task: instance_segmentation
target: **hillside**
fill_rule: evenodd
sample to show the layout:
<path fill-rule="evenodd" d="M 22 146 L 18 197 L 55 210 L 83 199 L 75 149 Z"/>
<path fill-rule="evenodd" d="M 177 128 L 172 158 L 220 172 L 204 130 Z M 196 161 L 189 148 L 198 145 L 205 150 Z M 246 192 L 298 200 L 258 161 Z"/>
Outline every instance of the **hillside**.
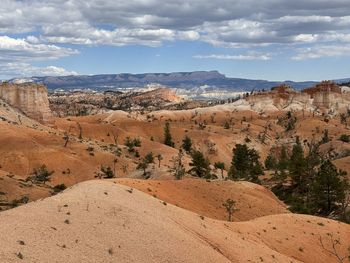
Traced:
<path fill-rule="evenodd" d="M 268 215 L 289 213 L 285 205 L 281 202 L 268 190 L 261 186 L 247 182 L 217 181 L 207 181 L 198 179 L 172 180 L 147 180 L 118 179 L 117 183 L 125 185 L 142 191 L 174 205 L 197 213 L 206 217 L 222 220 L 227 220 L 227 213 L 222 204 L 230 198 L 237 202 L 236 206 L 238 210 L 234 216 L 233 221 L 245 221 Z"/>
<path fill-rule="evenodd" d="M 326 251 L 332 248 L 331 239 L 339 240 L 335 250 L 343 257 L 347 252 L 347 244 L 350 244 L 350 229 L 348 225 L 315 217 L 289 214 L 264 217 L 241 223 L 232 223 L 206 218 L 164 202 L 136 190 L 131 191 L 129 187 L 118 185 L 108 181 L 91 181 L 79 184 L 59 195 L 4 212 L 0 214 L 1 251 L 0 258 L 2 262 L 69 262 L 163 262 L 171 260 L 171 262 L 313 262 L 338 262 L 335 256 Z"/>

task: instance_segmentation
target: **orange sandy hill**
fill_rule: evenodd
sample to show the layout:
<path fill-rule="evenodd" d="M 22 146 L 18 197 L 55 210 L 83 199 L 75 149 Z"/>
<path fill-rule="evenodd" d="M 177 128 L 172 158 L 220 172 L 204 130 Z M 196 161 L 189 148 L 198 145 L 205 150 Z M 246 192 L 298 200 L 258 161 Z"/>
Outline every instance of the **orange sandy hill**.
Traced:
<path fill-rule="evenodd" d="M 255 219 L 251 221 L 235 223 L 206 218 L 172 205 L 136 190 L 131 191 L 129 187 L 116 184 L 110 181 L 88 181 L 74 186 L 61 194 L 0 213 L 0 247 L 1 245 L 0 262 L 134 262 L 289 262 L 339 262 L 332 252 L 332 244 L 335 244 L 335 250 L 339 256 L 345 257 L 350 243 L 350 226 L 342 223 L 326 219 L 311 216 L 287 214 L 268 216 Z"/>
<path fill-rule="evenodd" d="M 153 180 L 135 180 L 124 178 L 115 182 L 140 190 L 153 196 L 177 206 L 207 217 L 222 220 L 227 220 L 227 213 L 222 204 L 230 198 L 236 201 L 236 206 L 239 210 L 234 215 L 233 221 L 244 221 L 267 215 L 289 213 L 284 204 L 277 199 L 271 192 L 262 186 L 247 182 L 219 181 L 207 181 L 199 179 L 171 180 L 163 180 L 159 181 Z"/>

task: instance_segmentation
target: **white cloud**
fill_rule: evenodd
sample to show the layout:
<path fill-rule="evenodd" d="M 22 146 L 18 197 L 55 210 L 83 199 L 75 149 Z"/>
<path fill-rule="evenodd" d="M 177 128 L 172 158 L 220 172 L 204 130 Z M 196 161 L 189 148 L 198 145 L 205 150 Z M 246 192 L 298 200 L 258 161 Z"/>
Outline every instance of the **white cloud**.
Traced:
<path fill-rule="evenodd" d="M 294 60 L 301 60 L 312 59 L 316 59 L 324 57 L 331 57 L 350 56 L 350 46 L 342 45 L 318 45 L 310 47 L 297 49 L 297 54 L 291 58 Z"/>
<path fill-rule="evenodd" d="M 27 58 L 40 59 L 46 57 L 47 59 L 58 58 L 75 54 L 76 50 L 60 47 L 59 44 L 102 45 L 122 46 L 129 45 L 142 45 L 156 47 L 168 41 L 184 40 L 189 41 L 201 41 L 220 47 L 253 49 L 257 46 L 264 47 L 271 45 L 288 46 L 292 52 L 306 43 L 314 45 L 333 45 L 339 42 L 350 45 L 350 11 L 349 0 L 296 0 L 292 1 L 280 0 L 238 0 L 234 1 L 226 0 L 174 0 L 170 1 L 156 0 L 91 0 L 87 1 L 77 0 L 29 0 L 23 1 L 1 0 L 0 13 L 0 34 L 25 33 L 31 35 L 23 39 L 16 39 L 17 44 L 12 42 L 12 47 L 4 51 L 0 47 L 0 60 L 13 58 L 17 60 Z"/>
<path fill-rule="evenodd" d="M 44 36 L 41 38 L 47 41 L 57 43 L 68 43 L 90 45 L 109 45 L 120 46 L 136 44 L 150 46 L 157 46 L 161 45 L 163 41 L 173 41 L 177 39 L 184 40 L 195 40 L 199 39 L 199 33 L 193 30 L 183 31 L 178 31 L 170 29 L 165 29 L 161 28 L 157 29 L 129 28 L 119 28 L 112 30 L 101 29 L 93 27 L 86 23 L 78 22 L 73 23 L 64 23 L 60 25 L 51 25 L 43 27 Z"/>
<path fill-rule="evenodd" d="M 60 47 L 55 45 L 41 44 L 36 37 L 27 37 L 27 39 L 12 38 L 7 36 L 0 36 L 0 61 L 13 61 L 38 60 L 42 60 L 55 59 L 79 53 L 78 51 L 73 49 Z"/>
<path fill-rule="evenodd" d="M 248 54 L 242 55 L 243 54 L 235 55 L 220 54 L 202 55 L 195 55 L 194 58 L 201 59 L 210 59 L 229 60 L 248 60 L 246 61 L 253 60 L 269 60 L 271 59 L 271 55 L 269 54 L 264 54 L 254 53 L 250 53 L 252 54 Z"/>
<path fill-rule="evenodd" d="M 0 64 L 0 76 L 4 79 L 15 77 L 21 77 L 44 76 L 60 76 L 73 75 L 77 75 L 77 72 L 73 71 L 69 71 L 61 67 L 52 66 L 42 67 L 38 67 L 31 65 L 27 63 L 2 63 L 4 64 Z"/>

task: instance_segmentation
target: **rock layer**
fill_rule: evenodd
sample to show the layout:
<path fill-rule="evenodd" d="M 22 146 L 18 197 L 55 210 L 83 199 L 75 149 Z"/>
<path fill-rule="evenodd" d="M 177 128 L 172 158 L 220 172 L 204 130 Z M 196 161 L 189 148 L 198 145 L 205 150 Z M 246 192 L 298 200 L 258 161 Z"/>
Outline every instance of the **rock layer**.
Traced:
<path fill-rule="evenodd" d="M 47 90 L 45 86 L 31 83 L 29 84 L 18 84 L 2 83 L 0 86 L 0 98 L 7 102 L 11 106 L 23 112 L 25 115 L 42 123 L 52 123 L 52 113 L 49 107 L 49 103 L 47 94 Z"/>

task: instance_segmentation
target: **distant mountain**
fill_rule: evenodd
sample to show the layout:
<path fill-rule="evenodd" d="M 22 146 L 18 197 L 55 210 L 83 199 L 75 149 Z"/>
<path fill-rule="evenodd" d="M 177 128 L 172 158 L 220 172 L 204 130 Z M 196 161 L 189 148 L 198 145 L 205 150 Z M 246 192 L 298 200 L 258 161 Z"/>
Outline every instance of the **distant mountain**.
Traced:
<path fill-rule="evenodd" d="M 102 91 L 114 89 L 123 89 L 143 87 L 149 84 L 159 84 L 183 90 L 189 90 L 201 88 L 212 91 L 218 90 L 219 91 L 250 91 L 256 89 L 268 89 L 281 83 L 285 83 L 297 89 L 313 86 L 317 82 L 309 81 L 301 82 L 285 81 L 285 82 L 261 80 L 257 80 L 237 78 L 230 78 L 216 71 L 197 71 L 195 72 L 158 73 L 134 74 L 120 74 L 88 75 L 63 76 L 57 77 L 35 77 L 31 78 L 32 81 L 45 84 L 49 90 L 62 89 L 66 90 L 77 89 L 90 89 Z"/>

